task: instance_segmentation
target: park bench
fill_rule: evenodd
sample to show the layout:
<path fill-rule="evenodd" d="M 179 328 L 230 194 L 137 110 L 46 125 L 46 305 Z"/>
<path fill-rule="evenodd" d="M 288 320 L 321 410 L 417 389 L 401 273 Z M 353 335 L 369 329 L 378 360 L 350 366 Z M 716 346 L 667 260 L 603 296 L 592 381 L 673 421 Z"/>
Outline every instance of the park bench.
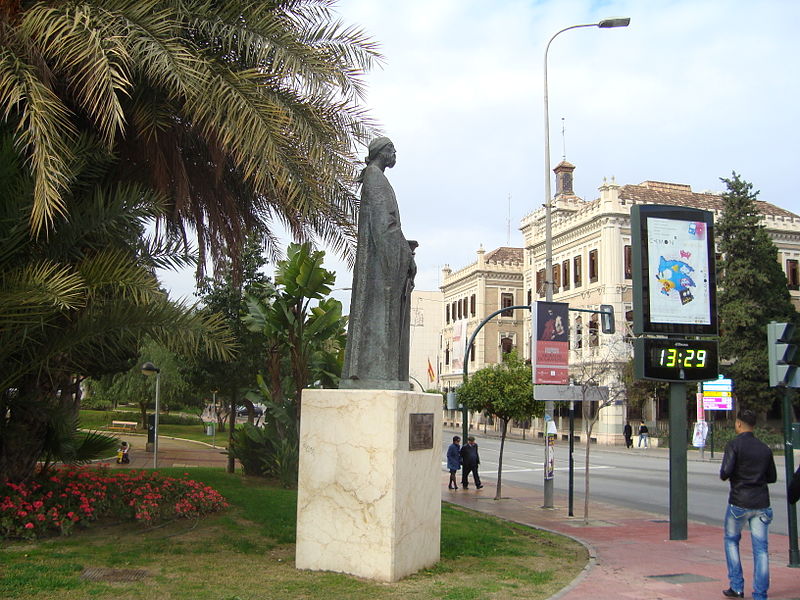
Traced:
<path fill-rule="evenodd" d="M 137 422 L 126 421 L 122 421 L 114 420 L 108 428 L 109 430 L 122 431 L 126 431 L 135 432 L 137 426 Z"/>

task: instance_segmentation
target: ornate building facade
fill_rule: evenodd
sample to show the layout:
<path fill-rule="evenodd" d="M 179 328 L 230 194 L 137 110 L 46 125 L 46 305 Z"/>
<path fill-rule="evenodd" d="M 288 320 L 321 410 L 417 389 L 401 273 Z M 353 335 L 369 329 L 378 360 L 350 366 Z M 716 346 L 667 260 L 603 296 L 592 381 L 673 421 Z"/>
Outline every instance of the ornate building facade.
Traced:
<path fill-rule="evenodd" d="M 712 211 L 716 220 L 723 209 L 723 199 L 719 194 L 693 192 L 689 185 L 648 181 L 635 185 L 618 185 L 614 180 L 602 182 L 597 200 L 585 201 L 573 193 L 573 165 L 563 161 L 555 169 L 557 186 L 552 208 L 552 228 L 553 268 L 549 280 L 553 282 L 553 301 L 569 303 L 571 308 L 598 309 L 601 304 L 613 305 L 618 333 L 611 335 L 600 334 L 598 316 L 587 313 L 570 313 L 570 356 L 571 374 L 579 383 L 589 378 L 603 385 L 617 385 L 616 374 L 631 357 L 630 337 L 632 320 L 632 276 L 630 210 L 633 204 L 661 204 L 691 207 Z M 757 201 L 763 224 L 778 249 L 778 258 L 785 271 L 794 304 L 800 307 L 800 276 L 797 271 L 800 258 L 800 216 L 767 202 Z M 527 297 L 533 300 L 544 300 L 547 275 L 545 268 L 545 211 L 544 206 L 523 218 L 520 228 L 524 238 L 524 287 Z M 627 407 L 621 402 L 603 410 L 595 432 L 598 443 L 615 444 L 621 442 Z M 530 320 L 526 319 L 523 336 L 530 336 Z M 645 417 L 655 418 L 651 409 Z"/>

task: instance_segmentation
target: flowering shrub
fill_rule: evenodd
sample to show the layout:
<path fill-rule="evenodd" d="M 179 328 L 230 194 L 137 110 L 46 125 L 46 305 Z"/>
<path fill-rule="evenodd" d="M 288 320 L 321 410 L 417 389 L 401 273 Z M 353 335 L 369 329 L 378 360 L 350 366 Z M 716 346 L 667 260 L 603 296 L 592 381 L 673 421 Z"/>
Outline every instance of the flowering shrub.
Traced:
<path fill-rule="evenodd" d="M 49 533 L 68 535 L 74 527 L 105 517 L 136 521 L 148 525 L 171 518 L 197 517 L 217 511 L 229 505 L 216 490 L 192 480 L 169 477 L 150 471 L 68 468 L 52 471 L 43 479 L 23 484 L 0 483 L 0 537 L 30 539 Z"/>

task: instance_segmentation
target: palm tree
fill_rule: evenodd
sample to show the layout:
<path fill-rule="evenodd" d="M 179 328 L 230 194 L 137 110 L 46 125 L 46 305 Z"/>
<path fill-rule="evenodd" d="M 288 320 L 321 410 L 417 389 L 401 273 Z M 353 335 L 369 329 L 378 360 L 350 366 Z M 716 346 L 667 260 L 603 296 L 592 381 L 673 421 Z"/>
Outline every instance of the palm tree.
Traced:
<path fill-rule="evenodd" d="M 63 419 L 63 408 L 72 406 L 81 378 L 126 369 L 137 355 L 139 342 L 145 335 L 187 352 L 203 351 L 223 359 L 232 356 L 229 335 L 220 318 L 168 300 L 153 273 L 154 267 L 182 264 L 183 258 L 171 242 L 148 238 L 143 227 L 163 211 L 163 203 L 157 194 L 141 185 L 108 182 L 117 162 L 85 136 L 77 139 L 70 168 L 75 175 L 64 195 L 72 207 L 70 218 L 55 216 L 50 235 L 31 238 L 21 216 L 29 213 L 36 183 L 13 146 L 13 135 L 0 129 L 0 282 L 0 479 L 21 480 L 31 475 L 52 431 L 54 419 Z"/>
<path fill-rule="evenodd" d="M 280 221 L 300 241 L 316 236 L 347 256 L 352 254 L 352 219 L 356 204 L 351 189 L 355 163 L 354 146 L 373 133 L 373 126 L 360 105 L 364 92 L 361 74 L 381 58 L 374 45 L 359 28 L 346 27 L 333 16 L 333 0 L 100 0 L 66 1 L 0 0 L 0 111 L 32 176 L 33 200 L 28 219 L 33 235 L 48 235 L 59 219 L 72 213 L 68 192 L 73 174 L 74 146 L 81 132 L 90 131 L 120 158 L 116 179 L 146 184 L 166 196 L 167 210 L 161 219 L 186 240 L 195 231 L 201 256 L 197 268 L 201 275 L 206 251 L 215 258 L 236 254 L 246 231 L 260 231 L 274 257 L 279 251 L 273 236 L 274 221 Z"/>

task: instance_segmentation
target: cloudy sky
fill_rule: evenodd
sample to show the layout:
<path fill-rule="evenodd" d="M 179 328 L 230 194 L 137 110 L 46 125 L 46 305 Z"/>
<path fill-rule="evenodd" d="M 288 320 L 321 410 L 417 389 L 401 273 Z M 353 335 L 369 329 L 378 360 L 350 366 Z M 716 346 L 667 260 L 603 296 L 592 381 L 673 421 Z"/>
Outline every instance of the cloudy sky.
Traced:
<path fill-rule="evenodd" d="M 584 28 L 562 33 L 551 45 L 548 64 L 552 166 L 564 155 L 576 167 L 574 189 L 579 196 L 593 200 L 605 176 L 625 185 L 652 180 L 690 184 L 695 191 L 722 191 L 720 179 L 735 171 L 761 191 L 760 198 L 800 214 L 800 143 L 800 35 L 800 1 L 781 0 L 340 0 L 336 9 L 345 23 L 361 25 L 380 45 L 386 64 L 368 75 L 368 107 L 397 148 L 398 162 L 388 174 L 397 194 L 405 237 L 419 240 L 417 290 L 438 289 L 443 264 L 458 269 L 474 261 L 477 247 L 521 246 L 520 219 L 544 203 L 543 56 L 548 39 L 561 28 L 617 16 L 631 17 L 630 27 L 617 29 Z M 190 276 L 165 275 L 163 280 L 180 297 L 192 293 Z M 338 273 L 337 287 L 349 287 L 351 275 L 333 256 L 328 266 Z"/>

